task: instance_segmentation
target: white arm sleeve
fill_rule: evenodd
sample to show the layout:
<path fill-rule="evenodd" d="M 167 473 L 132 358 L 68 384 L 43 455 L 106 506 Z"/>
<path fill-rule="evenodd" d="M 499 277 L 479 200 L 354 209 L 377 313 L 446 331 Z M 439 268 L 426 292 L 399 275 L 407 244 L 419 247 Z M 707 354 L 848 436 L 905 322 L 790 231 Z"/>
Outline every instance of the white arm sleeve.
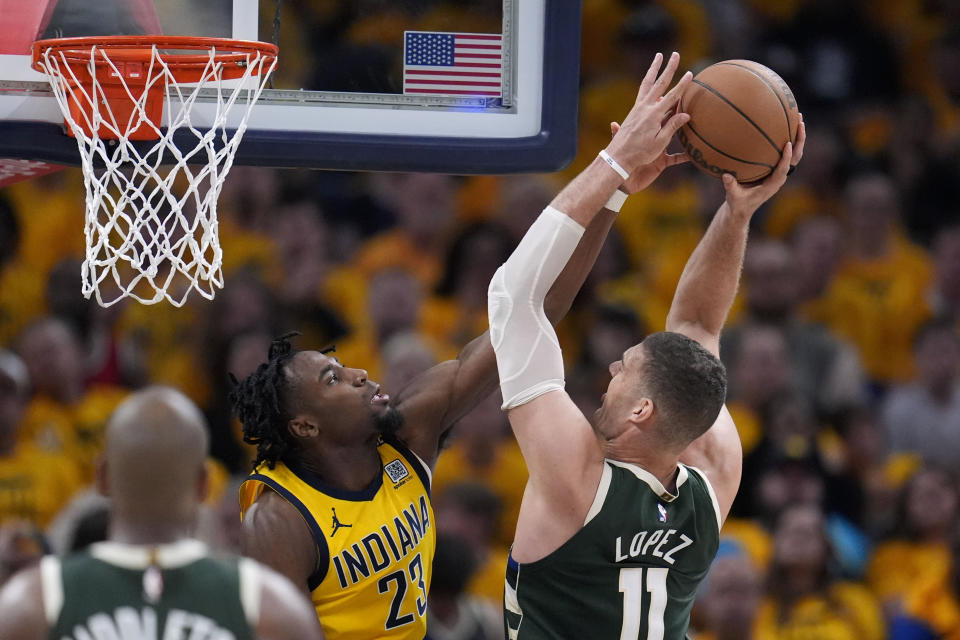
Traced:
<path fill-rule="evenodd" d="M 565 387 L 562 355 L 556 334 L 544 311 L 543 304 L 546 295 L 572 255 L 584 231 L 583 227 L 566 215 L 548 206 L 533 224 L 509 258 L 495 273 L 488 290 L 488 309 L 491 339 L 496 355 L 504 409 L 509 409 L 526 403 L 544 393 Z"/>

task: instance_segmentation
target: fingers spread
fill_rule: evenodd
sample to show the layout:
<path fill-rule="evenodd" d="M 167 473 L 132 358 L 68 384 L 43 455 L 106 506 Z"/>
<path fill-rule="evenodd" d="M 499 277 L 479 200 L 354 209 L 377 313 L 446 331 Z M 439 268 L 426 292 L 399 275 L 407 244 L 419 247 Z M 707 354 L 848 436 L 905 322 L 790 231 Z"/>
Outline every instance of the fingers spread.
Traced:
<path fill-rule="evenodd" d="M 654 98 L 658 98 L 662 96 L 666 88 L 672 81 L 679 64 L 679 53 L 673 52 L 663 72 L 657 79 L 653 86 L 651 94 Z"/>
<path fill-rule="evenodd" d="M 661 103 L 661 107 L 667 110 L 673 109 L 678 103 L 684 92 L 692 81 L 693 77 L 692 72 L 687 71 L 672 89 L 665 94 Z"/>
<path fill-rule="evenodd" d="M 646 97 L 651 89 L 662 64 L 663 55 L 658 52 L 655 56 L 641 83 L 638 93 L 637 99 L 639 100 Z"/>
<path fill-rule="evenodd" d="M 666 166 L 673 166 L 685 163 L 691 161 L 690 156 L 684 152 L 680 152 L 682 153 L 668 154 L 666 156 Z"/>

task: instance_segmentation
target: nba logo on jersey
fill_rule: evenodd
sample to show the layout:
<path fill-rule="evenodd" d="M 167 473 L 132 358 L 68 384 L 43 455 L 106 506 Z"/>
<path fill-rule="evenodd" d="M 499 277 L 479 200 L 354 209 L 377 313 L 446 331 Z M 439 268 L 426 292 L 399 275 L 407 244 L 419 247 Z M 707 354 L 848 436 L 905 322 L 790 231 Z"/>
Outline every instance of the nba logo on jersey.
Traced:
<path fill-rule="evenodd" d="M 406 478 L 409 474 L 407 467 L 397 458 L 384 466 L 384 469 L 392 482 L 397 483 Z"/>
<path fill-rule="evenodd" d="M 662 504 L 658 503 L 657 507 L 658 509 L 658 518 L 660 523 L 666 523 L 668 517 L 667 512 L 665 508 Z"/>

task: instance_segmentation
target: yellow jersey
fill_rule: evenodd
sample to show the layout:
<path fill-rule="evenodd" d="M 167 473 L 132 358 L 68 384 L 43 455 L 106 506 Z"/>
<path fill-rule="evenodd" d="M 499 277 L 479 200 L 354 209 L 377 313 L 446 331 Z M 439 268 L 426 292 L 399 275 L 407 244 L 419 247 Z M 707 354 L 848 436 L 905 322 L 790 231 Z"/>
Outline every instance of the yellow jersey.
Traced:
<path fill-rule="evenodd" d="M 389 439 L 378 446 L 383 472 L 363 491 L 347 491 L 328 486 L 308 470 L 280 462 L 272 469 L 261 463 L 240 487 L 241 518 L 267 487 L 275 491 L 298 510 L 312 532 L 318 549 L 319 564 L 307 582 L 318 617 L 329 640 L 346 640 L 378 638 L 421 640 L 426 633 L 426 609 L 436 538 L 433 512 L 430 497 L 430 470 L 416 455 L 396 440 Z"/>

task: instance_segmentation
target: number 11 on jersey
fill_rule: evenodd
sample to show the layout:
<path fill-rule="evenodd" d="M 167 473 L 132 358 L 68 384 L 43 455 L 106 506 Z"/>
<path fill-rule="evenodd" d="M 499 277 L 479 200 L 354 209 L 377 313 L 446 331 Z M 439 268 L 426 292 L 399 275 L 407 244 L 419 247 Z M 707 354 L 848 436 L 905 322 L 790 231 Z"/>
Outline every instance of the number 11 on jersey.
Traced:
<path fill-rule="evenodd" d="M 623 615 L 620 640 L 636 640 L 640 638 L 641 610 L 644 587 L 644 575 L 646 575 L 645 590 L 651 594 L 647 617 L 647 630 L 642 640 L 664 640 L 664 614 L 667 601 L 667 580 L 668 568 L 641 568 L 624 568 L 620 570 L 619 581 L 619 589 L 623 594 Z"/>

